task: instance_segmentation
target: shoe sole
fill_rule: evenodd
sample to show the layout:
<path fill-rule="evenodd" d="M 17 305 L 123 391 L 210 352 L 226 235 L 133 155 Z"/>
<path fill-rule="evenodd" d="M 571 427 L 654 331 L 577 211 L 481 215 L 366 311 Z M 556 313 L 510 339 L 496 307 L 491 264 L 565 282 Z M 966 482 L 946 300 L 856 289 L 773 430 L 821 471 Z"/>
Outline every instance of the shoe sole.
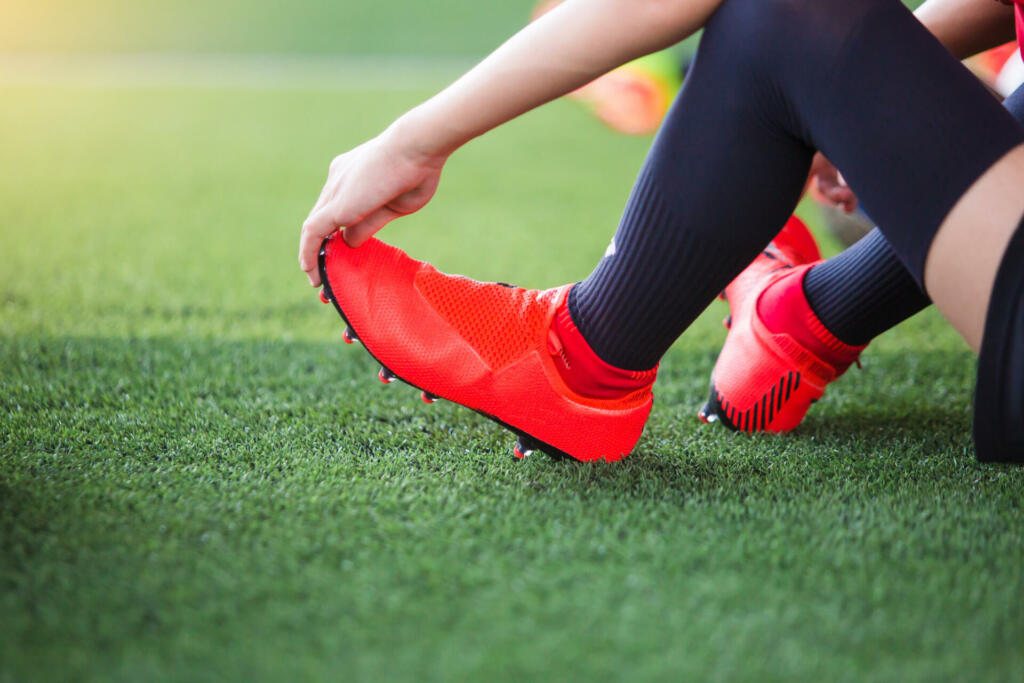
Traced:
<path fill-rule="evenodd" d="M 720 423 L 732 431 L 749 433 L 777 431 L 769 428 L 777 412 L 781 412 L 793 393 L 800 387 L 801 373 L 791 369 L 767 392 L 763 395 L 761 401 L 755 403 L 753 407 L 745 411 L 738 411 L 734 408 L 730 410 L 727 406 L 723 405 L 721 394 L 717 389 L 713 377 L 710 384 L 709 397 L 698 412 L 698 418 L 706 424 L 716 422 Z M 817 399 L 812 399 L 811 404 L 815 403 Z"/>

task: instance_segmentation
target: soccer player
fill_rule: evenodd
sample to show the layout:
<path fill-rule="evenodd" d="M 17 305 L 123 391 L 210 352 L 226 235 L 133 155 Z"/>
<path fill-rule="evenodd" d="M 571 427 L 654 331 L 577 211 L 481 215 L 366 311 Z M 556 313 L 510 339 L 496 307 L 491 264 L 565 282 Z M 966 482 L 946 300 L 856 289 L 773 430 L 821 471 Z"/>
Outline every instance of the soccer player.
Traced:
<path fill-rule="evenodd" d="M 581 459 L 617 459 L 632 450 L 649 412 L 659 357 L 719 291 L 758 255 L 792 213 L 816 149 L 839 166 L 907 269 L 973 349 L 980 351 L 975 438 L 981 459 L 1014 458 L 1024 447 L 1024 230 L 1018 230 L 1024 208 L 1024 130 L 897 0 L 570 0 L 517 34 L 450 87 L 398 119 L 383 134 L 332 161 L 327 183 L 301 231 L 299 265 L 383 365 L 382 380 L 398 376 L 433 396 L 448 398 L 493 417 L 521 435 L 520 452 L 536 445 Z M 467 141 L 630 60 L 675 43 L 701 27 L 705 29 L 692 71 L 656 137 L 607 254 L 584 282 L 540 292 L 446 275 L 371 237 L 389 221 L 420 209 L 433 195 L 447 157 Z"/>
<path fill-rule="evenodd" d="M 788 431 L 798 425 L 813 402 L 822 396 L 826 385 L 841 376 L 873 338 L 931 303 L 877 228 L 853 247 L 825 263 L 816 264 L 816 253 L 797 253 L 785 248 L 791 231 L 784 231 L 723 293 L 730 304 L 729 335 L 712 375 L 710 397 L 698 415 L 705 421 L 719 421 L 733 429 L 748 431 Z M 918 10 L 918 18 L 958 58 L 963 59 L 980 49 L 1002 44 L 1015 31 L 1013 6 L 982 0 L 929 2 Z M 836 168 L 819 156 L 815 167 L 836 202 L 856 203 L 852 191 L 838 183 Z M 1024 86 L 1005 99 L 1004 107 L 1024 126 Z"/>

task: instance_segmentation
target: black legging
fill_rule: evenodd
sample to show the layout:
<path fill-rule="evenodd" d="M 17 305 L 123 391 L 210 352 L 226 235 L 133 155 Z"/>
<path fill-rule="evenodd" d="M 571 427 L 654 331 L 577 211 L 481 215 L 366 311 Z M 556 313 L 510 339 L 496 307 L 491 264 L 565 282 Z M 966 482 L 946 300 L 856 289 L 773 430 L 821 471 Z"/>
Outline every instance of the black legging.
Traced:
<path fill-rule="evenodd" d="M 810 270 L 804 279 L 804 291 L 810 306 L 827 329 L 843 342 L 852 345 L 864 345 L 880 334 L 926 307 L 931 303 L 879 230 L 875 229 L 847 250 Z M 1024 85 L 1004 100 L 1004 106 L 1017 122 L 1024 126 Z"/>
<path fill-rule="evenodd" d="M 781 227 L 799 200 L 814 149 L 819 149 L 838 166 L 911 274 L 921 283 L 925 258 L 936 229 L 965 190 L 1000 157 L 1024 140 L 1024 131 L 981 85 L 931 36 L 898 0 L 726 0 L 708 23 L 687 81 L 657 135 L 616 233 L 614 255 L 604 258 L 589 277 L 573 289 L 570 305 L 575 321 L 598 355 L 611 364 L 638 370 L 650 368 L 723 287 L 751 261 Z"/>

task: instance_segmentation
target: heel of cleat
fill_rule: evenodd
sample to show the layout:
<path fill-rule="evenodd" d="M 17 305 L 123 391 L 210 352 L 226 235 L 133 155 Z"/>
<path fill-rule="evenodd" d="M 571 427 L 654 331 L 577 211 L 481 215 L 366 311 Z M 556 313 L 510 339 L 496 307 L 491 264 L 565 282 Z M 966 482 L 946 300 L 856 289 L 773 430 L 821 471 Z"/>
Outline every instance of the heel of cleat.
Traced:
<path fill-rule="evenodd" d="M 394 382 L 398 379 L 397 375 L 387 368 L 382 366 L 378 373 L 378 377 L 381 382 L 386 384 L 390 384 Z"/>

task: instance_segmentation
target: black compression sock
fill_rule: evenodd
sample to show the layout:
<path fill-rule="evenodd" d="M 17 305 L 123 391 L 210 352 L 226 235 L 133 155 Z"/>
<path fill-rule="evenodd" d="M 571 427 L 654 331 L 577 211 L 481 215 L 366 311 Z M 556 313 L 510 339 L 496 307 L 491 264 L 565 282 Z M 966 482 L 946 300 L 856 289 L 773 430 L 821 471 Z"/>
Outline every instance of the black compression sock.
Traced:
<path fill-rule="evenodd" d="M 806 275 L 803 283 L 805 296 L 814 312 L 829 331 L 844 343 L 854 346 L 864 346 L 876 336 L 928 306 L 931 302 L 916 283 L 879 230 L 875 229 L 841 254 L 812 268 Z"/>
<path fill-rule="evenodd" d="M 712 238 L 700 231 L 687 229 L 664 197 L 665 191 L 655 178 L 652 167 L 658 163 L 659 155 L 655 149 L 637 181 L 617 232 L 605 256 L 589 277 L 571 290 L 568 303 L 571 316 L 590 346 L 601 359 L 618 368 L 642 371 L 653 367 L 686 326 L 701 312 L 736 272 L 750 262 L 763 246 L 758 241 L 752 242 L 753 254 L 738 248 L 731 242 Z"/>

